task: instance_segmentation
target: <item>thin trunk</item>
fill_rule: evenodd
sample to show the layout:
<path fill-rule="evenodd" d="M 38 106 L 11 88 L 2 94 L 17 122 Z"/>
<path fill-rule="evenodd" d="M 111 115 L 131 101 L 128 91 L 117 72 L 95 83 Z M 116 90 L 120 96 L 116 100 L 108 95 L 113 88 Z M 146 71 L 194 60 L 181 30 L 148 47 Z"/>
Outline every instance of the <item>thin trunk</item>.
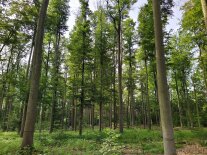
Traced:
<path fill-rule="evenodd" d="M 146 112 L 146 108 L 144 100 L 144 87 L 142 82 L 141 84 L 141 92 L 142 106 L 142 115 L 143 125 L 145 129 L 146 127 L 146 123 L 147 119 Z"/>
<path fill-rule="evenodd" d="M 206 26 L 206 31 L 207 29 L 207 1 L 205 0 L 201 0 L 202 9 L 204 17 L 205 24 Z"/>
<path fill-rule="evenodd" d="M 96 105 L 92 104 L 91 117 L 91 122 L 92 128 L 94 131 L 94 114 L 95 106 Z"/>
<path fill-rule="evenodd" d="M 42 99 L 43 101 L 45 94 L 46 96 L 47 91 L 46 86 L 47 88 L 47 82 L 46 80 L 44 86 L 43 90 L 44 89 L 42 93 L 40 107 L 40 114 L 39 118 L 40 116 L 39 125 L 39 131 L 41 134 L 42 128 L 43 114 L 45 110 L 44 106 L 45 107 L 42 102 L 43 102 Z M 51 40 L 49 41 L 48 52 L 46 60 L 45 72 L 45 76 L 47 80 L 48 75 L 49 65 L 50 54 L 50 50 Z"/>
<path fill-rule="evenodd" d="M 128 90 L 127 99 L 127 109 L 126 110 L 127 114 L 126 118 L 127 116 L 127 128 L 129 128 L 130 124 L 130 119 L 129 114 L 130 116 L 129 112 L 130 108 L 129 109 L 130 103 L 130 96 L 129 98 L 130 94 Z"/>
<path fill-rule="evenodd" d="M 23 107 L 22 105 L 23 111 L 22 109 L 23 114 L 22 112 L 21 122 L 20 137 L 23 137 L 24 128 L 25 124 L 27 109 L 27 105 L 29 97 L 30 82 L 31 78 L 31 60 L 33 53 L 34 44 L 36 31 L 36 29 L 35 27 L 33 36 L 32 41 L 31 48 L 30 50 L 28 62 L 25 79 L 26 80 L 27 88 L 25 98 L 23 102 Z"/>
<path fill-rule="evenodd" d="M 182 110 L 181 106 L 180 102 L 181 104 L 180 100 L 179 87 L 178 89 L 177 75 L 175 70 L 174 75 L 175 73 L 175 78 L 176 90 L 178 101 L 178 106 L 179 114 L 179 118 L 181 129 L 183 126 L 183 122 L 182 119 L 183 121 L 182 114 Z"/>
<path fill-rule="evenodd" d="M 151 110 L 149 100 L 149 96 L 148 81 L 148 70 L 147 57 L 146 50 L 145 53 L 145 67 L 146 81 L 146 100 L 147 114 L 147 121 L 148 129 L 151 130 Z"/>
<path fill-rule="evenodd" d="M 200 121 L 200 117 L 198 104 L 197 93 L 196 86 L 194 81 L 192 78 L 192 80 L 194 91 L 195 102 L 196 108 L 197 119 L 198 127 L 201 127 Z"/>
<path fill-rule="evenodd" d="M 124 116 L 123 117 L 124 113 L 124 106 L 122 96 L 123 92 L 122 87 L 122 33 L 121 35 L 122 31 L 122 27 L 121 22 L 122 18 L 121 15 L 121 11 L 119 7 L 119 12 L 118 29 L 118 33 L 117 31 L 118 35 L 118 90 L 119 106 L 120 106 L 119 109 L 119 132 L 122 133 L 123 133 L 123 128 L 124 124 L 123 120 Z"/>
<path fill-rule="evenodd" d="M 29 99 L 28 103 L 27 112 L 24 130 L 22 144 L 21 146 L 22 148 L 27 146 L 32 147 L 33 143 L 33 139 L 35 123 L 37 106 L 38 98 L 38 92 L 40 79 L 41 73 L 42 53 L 42 48 L 44 32 L 44 26 L 46 15 L 49 0 L 44 0 L 42 3 L 41 9 L 40 10 L 38 22 L 37 26 L 37 30 L 35 40 L 34 52 L 33 57 L 33 61 L 32 70 L 30 90 Z"/>
<path fill-rule="evenodd" d="M 74 122 L 73 120 L 74 126 L 73 124 L 74 128 L 75 132 L 77 129 L 77 99 L 75 99 L 74 104 Z"/>
<path fill-rule="evenodd" d="M 74 117 L 75 119 L 75 89 L 73 84 L 73 92 L 72 103 L 72 107 L 71 118 L 71 122 L 72 130 L 76 129 L 75 128 L 75 124 L 74 121 L 75 123 Z"/>
<path fill-rule="evenodd" d="M 49 132 L 51 133 L 53 132 L 55 117 L 56 108 L 57 104 L 58 94 L 58 90 L 57 90 L 59 78 L 58 79 L 59 69 L 59 60 L 60 55 L 59 51 L 60 37 L 61 34 L 60 33 L 58 28 L 56 34 L 55 49 L 55 53 L 54 68 L 54 79 L 53 84 L 54 82 L 53 91 L 53 96 L 51 113 L 50 124 L 50 128 Z M 57 27 L 59 27 L 58 25 Z"/>
<path fill-rule="evenodd" d="M 190 126 L 192 129 L 193 126 L 192 115 L 190 103 L 191 103 L 189 99 L 189 95 L 187 87 L 186 81 L 184 81 L 184 87 L 186 95 L 186 99 L 187 109 L 187 113 L 189 121 Z"/>
<path fill-rule="evenodd" d="M 115 49 L 114 47 L 113 54 L 113 65 L 114 63 L 113 70 L 114 68 L 113 72 L 114 76 L 113 81 L 113 106 L 114 114 L 113 112 L 114 120 L 114 129 L 118 128 L 117 127 L 117 113 L 116 98 L 116 58 Z"/>
<path fill-rule="evenodd" d="M 201 45 L 198 44 L 199 52 L 199 59 L 201 66 L 201 68 L 203 72 L 203 78 L 205 85 L 206 91 L 205 95 L 206 93 L 206 98 L 207 96 L 207 75 L 206 66 L 204 62 L 205 62 L 203 56 L 203 50 L 201 46 Z"/>
<path fill-rule="evenodd" d="M 79 122 L 80 120 L 79 125 L 79 135 L 82 136 L 82 132 L 83 120 L 83 110 L 84 106 L 85 94 L 84 88 L 85 82 L 84 83 L 85 71 L 85 58 L 83 58 L 82 61 L 82 66 L 81 81 L 81 98 L 80 109 L 80 113 Z"/>
<path fill-rule="evenodd" d="M 130 58 L 129 63 L 129 81 L 130 85 L 128 90 L 129 94 L 129 106 L 130 110 L 129 108 L 130 112 L 130 125 L 133 126 L 134 124 L 134 92 L 133 83 L 132 79 L 133 81 L 132 72 L 133 72 L 132 69 L 133 69 L 132 66 L 132 53 L 131 44 L 128 45 L 130 45 L 129 48 L 129 56 L 130 56 L 129 60 Z"/>
<path fill-rule="evenodd" d="M 158 89 L 158 93 L 160 108 L 161 119 L 163 138 L 164 150 L 164 154 L 167 155 L 176 155 L 176 151 L 175 147 L 173 129 L 173 124 L 171 112 L 171 107 L 170 103 L 168 86 L 167 82 L 166 69 L 164 52 L 163 39 L 162 24 L 161 20 L 160 5 L 160 0 L 153 0 L 153 11 L 154 25 L 155 37 L 156 55 L 157 75 Z"/>

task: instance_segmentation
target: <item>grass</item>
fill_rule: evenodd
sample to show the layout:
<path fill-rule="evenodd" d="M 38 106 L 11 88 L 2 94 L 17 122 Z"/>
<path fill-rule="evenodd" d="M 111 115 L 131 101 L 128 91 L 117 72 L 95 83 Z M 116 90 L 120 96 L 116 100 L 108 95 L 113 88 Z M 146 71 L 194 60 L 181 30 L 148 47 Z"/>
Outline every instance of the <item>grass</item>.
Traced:
<path fill-rule="evenodd" d="M 155 154 L 155 155 L 163 153 L 162 138 L 162 133 L 158 130 L 151 130 L 136 128 L 126 129 L 122 135 L 118 134 L 118 131 L 106 130 L 101 133 L 97 131 L 87 130 L 83 131 L 83 136 L 79 136 L 78 132 L 70 131 L 60 131 L 49 134 L 48 132 L 44 132 L 40 135 L 39 133 L 35 133 L 34 142 L 34 147 L 35 149 L 33 153 L 34 155 L 38 154 L 57 155 L 77 155 L 81 154 L 88 155 L 98 155 L 103 154 L 104 150 L 107 150 L 108 154 L 123 154 L 120 152 L 128 149 L 132 151 L 139 152 L 143 154 Z M 199 129 L 175 129 L 175 135 L 176 147 L 178 148 L 182 147 L 187 144 L 199 143 L 204 146 L 207 146 L 207 129 Z M 0 132 L 0 155 L 11 155 L 20 154 L 20 150 L 21 138 L 14 132 Z"/>

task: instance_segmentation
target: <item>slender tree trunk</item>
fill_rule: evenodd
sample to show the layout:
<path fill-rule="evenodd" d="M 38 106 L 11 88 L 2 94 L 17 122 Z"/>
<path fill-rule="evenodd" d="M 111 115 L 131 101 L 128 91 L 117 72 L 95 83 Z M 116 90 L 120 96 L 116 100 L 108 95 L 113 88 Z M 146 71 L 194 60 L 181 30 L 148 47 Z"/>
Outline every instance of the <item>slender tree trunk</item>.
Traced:
<path fill-rule="evenodd" d="M 41 9 L 40 10 L 38 22 L 36 35 L 35 40 L 34 52 L 33 57 L 34 62 L 32 66 L 31 84 L 30 91 L 29 99 L 28 103 L 27 112 L 24 130 L 22 144 L 21 146 L 22 148 L 27 146 L 32 147 L 33 143 L 33 139 L 35 124 L 36 114 L 38 98 L 38 94 L 39 84 L 41 73 L 42 53 L 42 48 L 44 32 L 44 26 L 46 15 L 49 0 L 44 0 L 42 3 Z"/>
<path fill-rule="evenodd" d="M 178 87 L 177 76 L 176 71 L 174 72 L 175 76 L 176 90 L 178 101 L 178 106 L 179 114 L 179 118 L 181 129 L 183 126 L 183 122 L 182 119 L 183 121 L 182 116 L 182 110 L 181 106 L 180 102 L 181 104 L 180 99 L 179 88 Z"/>
<path fill-rule="evenodd" d="M 134 124 L 134 95 L 133 80 L 132 82 L 133 78 L 132 73 L 133 72 L 132 63 L 132 52 L 131 45 L 130 43 L 129 50 L 129 56 L 130 56 L 129 60 L 130 58 L 129 63 L 129 81 L 130 85 L 128 90 L 129 92 L 129 107 L 130 109 L 129 108 L 130 112 L 130 125 L 133 126 Z"/>
<path fill-rule="evenodd" d="M 122 87 L 122 33 L 121 35 L 122 31 L 122 26 L 121 22 L 122 18 L 121 14 L 121 10 L 120 9 L 122 8 L 119 8 L 119 12 L 118 29 L 118 90 L 119 106 L 120 106 L 119 109 L 119 129 L 120 133 L 123 133 L 124 122 L 123 117 L 124 119 L 124 106 L 122 96 L 123 92 Z"/>
<path fill-rule="evenodd" d="M 148 129 L 151 130 L 151 110 L 149 100 L 149 96 L 148 81 L 148 70 L 147 57 L 146 50 L 145 53 L 145 66 L 146 80 L 146 99 L 147 113 L 147 121 Z"/>
<path fill-rule="evenodd" d="M 99 130 L 101 133 L 102 129 L 102 125 L 103 111 L 103 58 L 101 55 L 100 62 L 101 60 L 101 64 L 100 67 L 101 65 L 100 79 L 100 85 L 101 89 L 100 87 L 100 94 L 101 92 L 100 97 L 99 112 L 100 117 L 99 122 Z"/>
<path fill-rule="evenodd" d="M 184 97 L 185 104 L 187 108 L 186 107 L 187 122 L 187 126 L 189 127 L 193 127 L 193 125 L 191 113 L 190 104 L 188 91 L 186 82 L 185 71 L 182 71 L 183 75 L 182 84 L 184 86 L 182 86 Z"/>
<path fill-rule="evenodd" d="M 199 59 L 201 66 L 201 68 L 203 72 L 203 78 L 205 85 L 206 91 L 205 95 L 206 93 L 206 98 L 207 96 L 207 75 L 206 66 L 204 62 L 203 55 L 203 49 L 200 44 L 198 44 L 199 52 Z"/>
<path fill-rule="evenodd" d="M 192 129 L 193 126 L 192 115 L 190 103 L 191 103 L 189 99 L 189 95 L 187 87 L 186 81 L 184 81 L 184 87 L 186 95 L 186 99 L 187 109 L 187 113 L 189 121 L 189 124 Z"/>
<path fill-rule="evenodd" d="M 147 117 L 146 114 L 146 108 L 144 100 L 144 87 L 142 82 L 141 85 L 141 92 L 142 106 L 142 117 L 143 123 L 143 127 L 146 128 Z"/>
<path fill-rule="evenodd" d="M 112 99 L 109 104 L 109 126 L 112 130 Z"/>
<path fill-rule="evenodd" d="M 113 61 L 114 66 L 113 67 L 114 70 L 113 73 L 114 71 L 113 75 L 114 73 L 113 77 L 114 75 L 113 82 L 113 108 L 114 112 L 113 110 L 114 114 L 113 112 L 114 120 L 114 129 L 118 128 L 117 127 L 117 110 L 116 101 L 117 103 L 116 98 L 116 58 L 115 49 L 114 47 L 113 55 L 113 59 L 114 63 Z"/>
<path fill-rule="evenodd" d="M 92 128 L 94 131 L 94 116 L 95 106 L 96 105 L 92 104 L 91 117 L 91 122 Z"/>
<path fill-rule="evenodd" d="M 77 99 L 75 99 L 74 106 L 74 129 L 76 132 L 77 128 Z"/>
<path fill-rule="evenodd" d="M 192 78 L 192 80 L 194 91 L 195 102 L 196 108 L 197 119 L 198 127 L 201 127 L 200 120 L 199 108 L 198 105 L 197 92 L 194 80 Z"/>
<path fill-rule="evenodd" d="M 206 26 L 206 31 L 207 29 L 207 1 L 205 0 L 201 0 L 202 9 L 204 17 L 205 24 Z"/>
<path fill-rule="evenodd" d="M 31 81 L 31 57 L 32 59 L 34 45 L 36 32 L 36 26 L 34 29 L 34 32 L 32 40 L 31 49 L 29 55 L 28 63 L 27 67 L 26 74 L 25 78 L 27 86 L 26 94 L 23 102 L 23 107 L 22 105 L 23 111 L 22 109 L 23 113 L 21 119 L 20 117 L 21 121 L 21 126 L 20 133 L 20 137 L 23 137 L 24 128 L 25 124 L 27 110 L 27 106 L 29 97 L 30 81 L 31 83 L 30 79 Z"/>
<path fill-rule="evenodd" d="M 7 81 L 8 75 L 8 73 L 13 69 L 11 68 L 13 63 L 14 50 L 14 46 L 12 46 L 10 50 L 10 54 L 7 65 L 6 64 L 7 68 L 6 66 L 6 73 L 5 71 L 2 81 L 2 85 L 1 96 L 0 100 L 1 98 L 0 104 L 2 107 L 4 100 L 4 98 L 7 97 L 6 100 L 6 104 L 5 102 L 6 105 L 5 108 L 4 112 L 2 112 L 2 116 L 3 124 L 4 124 L 3 126 L 4 130 L 6 129 L 6 125 L 8 118 L 7 120 L 8 108 L 7 109 L 6 107 L 8 107 L 8 98 L 7 96 L 9 95 L 10 86 L 10 82 Z M 3 73 L 2 74 L 3 76 Z"/>
<path fill-rule="evenodd" d="M 175 147 L 173 129 L 173 123 L 172 119 L 170 102 L 169 95 L 166 73 L 165 58 L 164 54 L 163 37 L 162 26 L 160 8 L 160 0 L 153 0 L 153 7 L 154 27 L 155 35 L 156 55 L 157 75 L 158 89 L 158 93 L 160 108 L 161 119 L 163 138 L 164 150 L 164 154 L 167 155 L 176 155 L 176 151 Z"/>
<path fill-rule="evenodd" d="M 41 98 L 40 108 L 40 112 L 39 117 L 40 117 L 39 124 L 39 130 L 40 134 L 42 130 L 42 124 L 43 118 L 44 114 L 43 116 L 45 110 L 45 106 L 43 104 L 43 100 L 47 92 L 47 87 L 46 89 L 47 85 L 47 81 L 45 81 L 43 90 Z M 51 48 L 50 50 L 51 46 L 50 48 L 51 43 L 51 39 L 49 42 L 48 49 L 48 51 L 46 60 L 45 73 L 46 80 L 48 77 L 49 63 L 50 56 L 50 52 Z"/>
<path fill-rule="evenodd" d="M 59 78 L 58 79 L 59 69 L 59 58 L 60 54 L 59 51 L 60 37 L 60 33 L 58 28 L 57 29 L 56 35 L 55 48 L 55 53 L 54 68 L 54 79 L 53 84 L 54 82 L 53 91 L 53 96 L 51 113 L 50 124 L 50 128 L 49 132 L 51 133 L 53 132 L 55 117 L 56 108 L 57 104 L 58 94 L 57 95 L 58 90 L 57 90 Z M 60 26 L 56 26 L 58 27 Z"/>
<path fill-rule="evenodd" d="M 71 118 L 71 122 L 72 130 L 76 129 L 75 128 L 75 123 L 74 125 L 75 119 L 74 121 L 75 115 L 75 89 L 73 84 L 73 92 L 72 103 L 72 107 Z"/>

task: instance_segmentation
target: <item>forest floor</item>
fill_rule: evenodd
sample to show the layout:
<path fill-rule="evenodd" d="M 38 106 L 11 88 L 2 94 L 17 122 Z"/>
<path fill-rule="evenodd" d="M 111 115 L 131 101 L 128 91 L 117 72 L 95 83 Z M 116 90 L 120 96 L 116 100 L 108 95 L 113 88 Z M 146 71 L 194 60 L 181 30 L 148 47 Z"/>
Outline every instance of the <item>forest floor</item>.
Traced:
<path fill-rule="evenodd" d="M 157 129 L 150 130 L 137 128 L 133 128 L 131 129 L 125 129 L 123 134 L 121 135 L 116 131 L 111 130 L 107 129 L 100 133 L 97 129 L 93 131 L 88 129 L 84 131 L 83 135 L 79 137 L 78 132 L 70 131 L 57 131 L 51 134 L 45 131 L 41 133 L 35 132 L 33 155 L 86 155 L 103 155 L 101 154 L 110 155 L 114 154 L 135 155 L 159 155 L 163 154 L 162 137 L 161 132 Z M 207 128 L 200 129 L 196 128 L 194 129 L 175 129 L 175 139 L 178 155 L 207 155 Z M 21 143 L 21 139 L 16 132 L 0 132 L 0 155 L 14 155 L 27 154 L 26 151 L 21 151 L 19 147 Z"/>

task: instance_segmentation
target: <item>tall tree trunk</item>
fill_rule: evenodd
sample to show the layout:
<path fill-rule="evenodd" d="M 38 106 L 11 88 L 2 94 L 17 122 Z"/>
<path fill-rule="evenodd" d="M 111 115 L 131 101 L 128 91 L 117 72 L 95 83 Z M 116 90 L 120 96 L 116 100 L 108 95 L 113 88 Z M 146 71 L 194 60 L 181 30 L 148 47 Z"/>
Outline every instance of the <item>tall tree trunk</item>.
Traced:
<path fill-rule="evenodd" d="M 206 26 L 206 31 L 207 29 L 207 0 L 201 0 L 202 9 L 204 17 L 205 24 Z"/>
<path fill-rule="evenodd" d="M 146 99 L 147 113 L 147 121 L 148 129 L 151 130 L 151 110 L 149 100 L 149 95 L 148 80 L 148 70 L 147 57 L 146 50 L 145 53 L 145 66 L 146 80 Z"/>
<path fill-rule="evenodd" d="M 27 146 L 32 147 L 33 143 L 33 139 L 35 126 L 36 112 L 37 108 L 38 96 L 39 83 L 41 74 L 42 52 L 42 48 L 44 32 L 44 26 L 46 15 L 49 0 L 44 0 L 42 3 L 41 9 L 40 10 L 37 28 L 35 40 L 34 52 L 33 57 L 34 62 L 32 66 L 31 84 L 28 104 L 25 125 L 24 129 L 23 138 L 21 146 L 22 148 Z"/>
<path fill-rule="evenodd" d="M 185 104 L 187 108 L 186 107 L 187 122 L 187 126 L 189 127 L 193 127 L 193 125 L 191 113 L 190 104 L 188 91 L 186 81 L 185 73 L 186 72 L 182 71 L 183 75 L 182 83 L 182 87 L 183 91 Z"/>
<path fill-rule="evenodd" d="M 197 119 L 198 127 L 201 127 L 200 121 L 200 117 L 198 104 L 197 93 L 196 86 L 194 80 L 192 79 L 193 86 L 194 90 L 194 95 L 195 99 L 196 111 Z"/>
<path fill-rule="evenodd" d="M 144 87 L 142 82 L 141 85 L 141 92 L 142 106 L 142 117 L 143 123 L 143 127 L 146 128 L 147 117 L 146 114 L 146 106 L 144 100 Z"/>
<path fill-rule="evenodd" d="M 47 81 L 45 81 L 43 90 L 41 98 L 40 109 L 39 120 L 40 118 L 39 123 L 39 130 L 40 134 L 42 130 L 42 124 L 43 118 L 44 114 L 43 116 L 45 110 L 45 106 L 43 104 L 43 100 L 47 92 L 47 87 L 46 89 L 47 85 Z M 51 46 L 50 47 L 51 43 L 51 39 L 49 42 L 48 49 L 48 51 L 46 61 L 45 72 L 45 76 L 47 80 L 48 75 L 49 65 L 50 54 Z"/>
<path fill-rule="evenodd" d="M 57 86 L 58 88 L 58 83 L 59 77 L 58 79 L 59 69 L 59 59 L 60 55 L 59 51 L 60 37 L 60 33 L 58 28 L 57 31 L 56 35 L 55 48 L 55 53 L 54 68 L 54 79 L 53 84 L 54 82 L 53 89 L 53 97 L 52 102 L 51 113 L 50 124 L 50 128 L 49 132 L 52 133 L 53 131 L 54 126 L 55 116 L 56 109 L 58 96 L 57 91 L 58 93 Z M 58 25 L 57 27 L 59 27 Z"/>
<path fill-rule="evenodd" d="M 114 74 L 113 77 L 114 75 L 113 80 L 113 108 L 114 112 L 113 110 L 114 114 L 113 112 L 114 119 L 113 117 L 114 121 L 114 129 L 118 128 L 117 127 L 117 110 L 116 101 L 117 103 L 116 98 L 116 58 L 115 49 L 114 47 L 113 54 L 113 65 L 114 63 L 113 70 L 114 68 L 113 73 Z"/>
<path fill-rule="evenodd" d="M 21 122 L 20 137 L 23 137 L 24 128 L 25 124 L 27 110 L 27 106 L 29 97 L 30 81 L 31 83 L 30 79 L 31 81 L 31 57 L 32 59 L 34 45 L 36 32 L 36 28 L 35 26 L 33 35 L 32 40 L 31 49 L 29 55 L 28 63 L 26 72 L 25 81 L 26 79 L 27 88 L 25 96 L 23 103 L 22 110 L 23 114 L 22 112 Z"/>
<path fill-rule="evenodd" d="M 183 127 L 183 123 L 182 114 L 182 110 L 181 106 L 180 97 L 178 85 L 177 76 L 176 71 L 173 73 L 175 74 L 175 78 L 176 90 L 178 101 L 178 106 L 179 114 L 179 118 L 181 129 Z"/>
<path fill-rule="evenodd" d="M 126 113 L 127 121 L 127 128 L 129 128 L 130 124 L 130 119 L 129 114 L 130 116 L 130 110 L 129 112 L 130 108 L 129 109 L 130 105 L 130 93 L 128 90 L 127 99 L 127 103 L 126 107 L 127 105 L 126 111 L 127 115 Z"/>
<path fill-rule="evenodd" d="M 175 147 L 173 129 L 173 124 L 171 112 L 171 107 L 170 103 L 168 86 L 167 82 L 166 71 L 165 58 L 164 54 L 163 37 L 162 27 L 160 5 L 160 0 L 153 0 L 153 9 L 154 25 L 155 37 L 156 55 L 157 75 L 158 89 L 158 93 L 160 108 L 161 119 L 163 138 L 164 150 L 164 154 L 167 155 L 176 155 L 176 151 Z"/>
<path fill-rule="evenodd" d="M 122 96 L 123 92 L 122 87 L 122 27 L 121 20 L 122 22 L 121 8 L 119 8 L 119 12 L 118 29 L 118 33 L 117 31 L 118 35 L 118 90 L 119 106 L 120 106 L 119 109 L 119 129 L 120 133 L 123 133 L 124 122 L 123 117 L 124 119 L 124 106 Z"/>
<path fill-rule="evenodd" d="M 129 58 L 130 56 L 129 61 L 129 90 L 128 88 L 129 96 L 129 106 L 130 110 L 129 108 L 130 112 L 130 125 L 133 126 L 134 124 L 134 95 L 133 80 L 132 82 L 133 78 L 132 73 L 133 73 L 132 62 L 132 52 L 131 45 L 130 43 L 129 50 Z"/>
<path fill-rule="evenodd" d="M 203 70 L 203 78 L 205 85 L 206 91 L 205 95 L 206 93 L 206 98 L 207 96 L 207 70 L 206 72 L 207 66 L 206 68 L 205 62 L 203 57 L 203 53 L 204 51 L 201 45 L 199 44 L 198 43 L 199 53 L 199 59 L 201 66 L 202 72 Z"/>

